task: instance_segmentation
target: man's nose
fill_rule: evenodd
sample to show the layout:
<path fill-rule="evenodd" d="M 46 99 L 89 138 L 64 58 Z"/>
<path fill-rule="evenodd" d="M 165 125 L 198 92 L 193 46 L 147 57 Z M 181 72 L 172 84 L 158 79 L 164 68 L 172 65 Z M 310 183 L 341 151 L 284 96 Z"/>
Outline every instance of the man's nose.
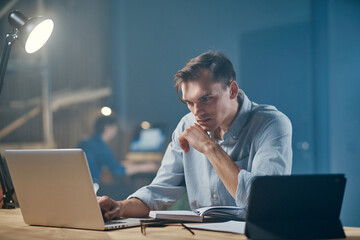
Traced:
<path fill-rule="evenodd" d="M 203 112 L 203 107 L 199 104 L 194 104 L 194 115 L 197 116 L 202 114 Z"/>

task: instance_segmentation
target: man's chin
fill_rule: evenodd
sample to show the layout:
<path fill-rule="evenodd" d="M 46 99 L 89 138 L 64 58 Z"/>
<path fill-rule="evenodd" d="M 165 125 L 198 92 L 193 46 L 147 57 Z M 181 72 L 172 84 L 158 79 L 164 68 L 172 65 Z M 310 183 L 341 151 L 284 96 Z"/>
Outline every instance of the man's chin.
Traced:
<path fill-rule="evenodd" d="M 199 124 L 200 127 L 205 131 L 213 131 L 216 130 L 212 127 L 208 125 L 203 125 Z"/>

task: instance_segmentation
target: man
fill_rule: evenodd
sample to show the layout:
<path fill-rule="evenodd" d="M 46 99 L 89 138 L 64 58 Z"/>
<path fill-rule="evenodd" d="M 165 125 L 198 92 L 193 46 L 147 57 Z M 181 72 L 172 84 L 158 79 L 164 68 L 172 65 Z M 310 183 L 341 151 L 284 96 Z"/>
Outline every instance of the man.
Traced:
<path fill-rule="evenodd" d="M 279 175 L 291 173 L 292 159 L 292 151 L 291 147 L 292 129 L 290 120 L 273 106 L 265 105 L 259 105 L 250 101 L 243 91 L 239 89 L 235 79 L 235 72 L 229 59 L 219 52 L 206 52 L 188 62 L 174 77 L 174 81 L 180 100 L 186 104 L 190 112 L 182 118 L 174 132 L 156 177 L 151 184 L 140 189 L 126 200 L 117 202 L 107 197 L 99 197 L 98 200 L 105 219 L 110 219 L 118 217 L 128 217 L 147 216 L 150 210 L 167 209 L 187 191 L 191 209 L 208 206 L 223 205 L 235 205 L 246 209 L 251 183 L 254 176 L 259 175 Z"/>

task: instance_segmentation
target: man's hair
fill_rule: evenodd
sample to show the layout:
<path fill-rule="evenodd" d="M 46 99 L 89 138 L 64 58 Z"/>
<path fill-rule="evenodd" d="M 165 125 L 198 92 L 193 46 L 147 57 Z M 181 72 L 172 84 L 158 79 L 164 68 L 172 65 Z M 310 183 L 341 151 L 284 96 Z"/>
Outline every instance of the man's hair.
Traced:
<path fill-rule="evenodd" d="M 223 54 L 219 52 L 208 51 L 190 60 L 186 64 L 182 69 L 178 71 L 174 77 L 174 82 L 179 99 L 183 102 L 180 93 L 181 84 L 185 82 L 193 81 L 197 81 L 202 75 L 204 70 L 209 70 L 212 75 L 212 81 L 216 83 L 221 83 L 223 88 L 226 89 L 232 81 L 236 81 L 236 75 L 232 64 L 230 60 Z"/>
<path fill-rule="evenodd" d="M 102 134 L 104 132 L 105 126 L 110 125 L 118 124 L 117 123 L 117 118 L 113 116 L 100 116 L 96 121 L 94 127 L 95 132 L 98 134 Z"/>

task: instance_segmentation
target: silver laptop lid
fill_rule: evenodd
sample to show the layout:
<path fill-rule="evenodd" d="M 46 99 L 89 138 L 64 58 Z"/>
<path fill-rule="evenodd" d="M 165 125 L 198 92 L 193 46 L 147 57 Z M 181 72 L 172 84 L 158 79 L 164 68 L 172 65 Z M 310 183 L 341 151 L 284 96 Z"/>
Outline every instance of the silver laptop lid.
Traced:
<path fill-rule="evenodd" d="M 104 223 L 94 190 L 85 155 L 81 149 L 52 149 L 50 150 L 6 150 L 5 155 L 9 170 L 25 223 L 32 225 L 37 225 L 63 227 L 104 230 Z"/>

